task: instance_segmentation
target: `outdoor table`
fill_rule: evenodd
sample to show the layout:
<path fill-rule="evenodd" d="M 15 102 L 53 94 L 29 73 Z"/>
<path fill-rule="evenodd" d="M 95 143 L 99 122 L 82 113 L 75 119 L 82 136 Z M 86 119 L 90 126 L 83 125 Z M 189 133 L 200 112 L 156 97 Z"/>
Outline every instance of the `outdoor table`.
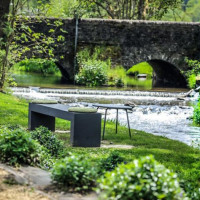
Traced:
<path fill-rule="evenodd" d="M 120 110 L 121 109 L 126 111 L 127 120 L 129 132 L 130 139 L 131 137 L 130 125 L 129 123 L 128 110 L 132 110 L 132 107 L 131 106 L 127 106 L 114 104 L 93 104 L 94 107 L 97 107 L 97 109 L 102 108 L 106 109 L 105 110 L 104 124 L 103 133 L 102 140 L 104 140 L 105 130 L 106 120 L 107 114 L 107 110 L 110 109 L 116 109 L 116 134 L 117 134 L 118 118 L 118 110 Z"/>

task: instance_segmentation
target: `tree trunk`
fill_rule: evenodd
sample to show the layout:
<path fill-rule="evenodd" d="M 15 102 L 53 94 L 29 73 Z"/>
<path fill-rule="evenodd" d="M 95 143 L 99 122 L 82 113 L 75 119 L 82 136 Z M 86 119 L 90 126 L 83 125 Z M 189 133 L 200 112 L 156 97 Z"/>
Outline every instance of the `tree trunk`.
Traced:
<path fill-rule="evenodd" d="M 3 37 L 2 27 L 4 22 L 7 20 L 6 14 L 8 14 L 9 10 L 10 1 L 12 0 L 1 0 L 0 7 L 0 38 Z"/>
<path fill-rule="evenodd" d="M 3 39 L 2 41 L 6 42 L 5 41 L 5 36 L 3 32 L 3 29 L 5 25 L 5 23 L 7 20 L 7 14 L 9 13 L 9 9 L 10 1 L 12 0 L 1 0 L 0 9 L 0 39 Z M 0 67 L 0 93 L 3 89 L 3 88 L 5 80 L 6 71 L 7 61 L 7 57 L 6 55 L 4 56 L 2 57 L 0 61 L 1 66 Z M 1 43 L 1 40 L 0 41 L 0 50 L 3 49 L 6 51 L 6 54 L 8 53 L 6 45 Z"/>

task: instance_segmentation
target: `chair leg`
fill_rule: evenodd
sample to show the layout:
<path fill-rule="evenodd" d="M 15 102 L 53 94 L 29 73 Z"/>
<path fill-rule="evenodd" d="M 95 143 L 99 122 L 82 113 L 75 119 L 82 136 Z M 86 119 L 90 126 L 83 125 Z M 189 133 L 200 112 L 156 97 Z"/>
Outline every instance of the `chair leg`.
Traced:
<path fill-rule="evenodd" d="M 129 132 L 130 139 L 131 137 L 131 133 L 129 121 L 128 112 L 126 109 L 127 120 Z"/>
<path fill-rule="evenodd" d="M 118 122 L 118 109 L 116 109 L 117 113 L 116 114 L 116 133 L 117 135 Z"/>
<path fill-rule="evenodd" d="M 104 140 L 105 131 L 106 119 L 107 113 L 107 109 L 105 109 L 105 111 L 104 124 L 103 133 L 102 140 Z"/>

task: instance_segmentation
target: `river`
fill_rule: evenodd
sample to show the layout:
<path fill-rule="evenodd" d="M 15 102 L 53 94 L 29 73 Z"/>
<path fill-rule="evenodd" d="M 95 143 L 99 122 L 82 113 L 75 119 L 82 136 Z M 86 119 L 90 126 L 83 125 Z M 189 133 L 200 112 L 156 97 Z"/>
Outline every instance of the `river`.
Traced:
<path fill-rule="evenodd" d="M 193 107 L 190 106 L 191 98 L 183 98 L 187 91 L 178 89 L 171 91 L 163 91 L 157 90 L 143 91 L 131 89 L 125 91 L 104 89 L 82 89 L 82 87 L 60 89 L 32 87 L 16 87 L 12 89 L 14 95 L 28 99 L 47 99 L 56 100 L 61 103 L 81 106 L 90 106 L 94 103 L 113 103 L 117 104 L 134 103 L 137 105 L 133 108 L 133 112 L 129 113 L 130 123 L 131 128 L 162 136 L 181 141 L 190 145 L 192 144 L 192 141 L 200 138 L 200 127 L 196 127 L 192 126 L 192 121 L 190 118 L 193 112 Z M 119 123 L 126 125 L 126 116 L 124 111 L 119 111 Z M 116 116 L 115 110 L 108 110 L 108 119 L 114 120 Z M 103 114 L 105 110 L 99 110 Z"/>
<path fill-rule="evenodd" d="M 187 89 L 173 88 L 152 88 L 152 80 L 135 79 L 127 77 L 128 86 L 121 88 L 111 87 L 89 88 L 81 86 L 65 84 L 61 83 L 61 77 L 52 75 L 46 76 L 45 77 L 39 74 L 36 74 L 24 72 L 20 72 L 13 75 L 19 87 L 12 88 L 14 95 L 28 99 L 47 99 L 56 100 L 61 103 L 82 106 L 90 106 L 94 103 L 108 103 L 117 104 L 134 103 L 137 105 L 133 108 L 133 112 L 129 113 L 130 123 L 131 128 L 148 132 L 153 134 L 158 135 L 181 141 L 190 145 L 192 141 L 200 138 L 200 127 L 196 127 L 192 126 L 192 120 L 189 120 L 193 113 L 193 108 L 190 104 L 196 101 L 198 95 L 192 98 L 183 98 L 187 91 Z M 123 111 L 119 111 L 119 122 L 126 125 L 126 116 Z M 108 119 L 114 120 L 116 116 L 115 110 L 108 110 Z M 103 114 L 105 110 L 99 110 Z"/>

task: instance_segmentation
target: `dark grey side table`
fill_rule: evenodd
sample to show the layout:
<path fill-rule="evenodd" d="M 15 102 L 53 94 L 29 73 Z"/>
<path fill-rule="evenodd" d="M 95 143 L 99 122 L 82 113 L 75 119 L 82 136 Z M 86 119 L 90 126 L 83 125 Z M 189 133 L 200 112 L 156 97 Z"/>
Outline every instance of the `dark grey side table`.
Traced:
<path fill-rule="evenodd" d="M 97 107 L 97 109 L 102 108 L 106 109 L 105 110 L 104 125 L 103 131 L 102 140 L 104 140 L 105 131 L 106 121 L 107 113 L 108 109 L 115 109 L 116 111 L 116 134 L 117 134 L 118 118 L 118 110 L 120 110 L 121 109 L 126 111 L 127 120 L 129 132 L 129 136 L 131 139 L 131 132 L 130 127 L 128 114 L 128 110 L 132 110 L 132 107 L 131 106 L 127 106 L 114 104 L 93 104 L 94 107 Z"/>

